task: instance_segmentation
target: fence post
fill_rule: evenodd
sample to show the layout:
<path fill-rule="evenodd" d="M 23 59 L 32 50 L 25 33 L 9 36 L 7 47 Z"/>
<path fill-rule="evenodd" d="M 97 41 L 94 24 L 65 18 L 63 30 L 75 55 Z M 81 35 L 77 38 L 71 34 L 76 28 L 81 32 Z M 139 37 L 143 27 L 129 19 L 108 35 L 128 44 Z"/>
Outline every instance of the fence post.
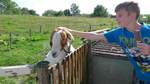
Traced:
<path fill-rule="evenodd" d="M 32 35 L 31 27 L 29 30 L 29 34 L 30 40 Z"/>
<path fill-rule="evenodd" d="M 9 46 L 11 50 L 12 38 L 12 33 L 10 31 L 9 36 Z"/>
<path fill-rule="evenodd" d="M 42 33 L 42 26 L 40 24 L 40 33 Z"/>
<path fill-rule="evenodd" d="M 88 40 L 87 47 L 87 59 L 86 57 L 87 65 L 86 66 L 87 72 L 85 73 L 89 75 L 86 75 L 86 80 L 88 80 L 84 83 L 87 84 L 93 84 L 93 79 L 92 75 L 93 75 L 92 71 L 93 67 L 92 62 L 94 61 L 92 59 L 93 57 L 91 53 L 92 41 L 90 40 Z M 90 28 L 90 32 L 92 29 L 93 28 Z M 90 27 L 91 27 L 91 26 L 90 25 Z"/>
<path fill-rule="evenodd" d="M 48 66 L 49 62 L 45 61 L 40 61 L 42 62 L 38 62 L 36 66 L 37 74 L 37 83 L 40 84 L 51 84 L 50 79 L 50 75 L 48 71 Z"/>
<path fill-rule="evenodd" d="M 89 32 L 93 31 L 92 30 L 92 27 L 90 23 L 89 24 L 89 29 L 90 27 Z"/>

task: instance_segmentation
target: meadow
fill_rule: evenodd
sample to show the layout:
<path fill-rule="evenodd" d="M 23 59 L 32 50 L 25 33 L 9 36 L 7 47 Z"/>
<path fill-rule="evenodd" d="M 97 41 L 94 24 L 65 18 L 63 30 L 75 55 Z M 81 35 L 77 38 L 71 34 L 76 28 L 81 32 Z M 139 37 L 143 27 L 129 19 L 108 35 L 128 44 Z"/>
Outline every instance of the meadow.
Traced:
<path fill-rule="evenodd" d="M 110 28 L 114 28 L 116 25 L 116 23 L 114 19 L 110 18 L 102 18 L 98 17 L 94 18 L 86 17 L 78 17 L 80 16 L 74 17 L 52 17 L 32 16 L 27 16 L 9 15 L 0 15 L 0 66 L 23 65 L 21 64 L 34 64 L 40 61 L 41 59 L 42 61 L 44 57 L 50 49 L 49 42 L 49 38 L 51 33 L 56 27 L 61 26 L 69 27 L 69 28 L 82 31 L 88 31 L 92 30 L 92 31 L 101 29 Z M 34 79 L 32 76 L 26 77 L 28 76 L 22 77 L 0 77 L 0 84 L 17 84 L 15 83 L 22 84 L 35 84 Z M 76 48 L 82 44 L 81 38 L 77 37 L 75 37 L 75 39 L 73 42 L 73 46 Z M 17 81 L 22 80 L 26 83 L 21 83 Z"/>

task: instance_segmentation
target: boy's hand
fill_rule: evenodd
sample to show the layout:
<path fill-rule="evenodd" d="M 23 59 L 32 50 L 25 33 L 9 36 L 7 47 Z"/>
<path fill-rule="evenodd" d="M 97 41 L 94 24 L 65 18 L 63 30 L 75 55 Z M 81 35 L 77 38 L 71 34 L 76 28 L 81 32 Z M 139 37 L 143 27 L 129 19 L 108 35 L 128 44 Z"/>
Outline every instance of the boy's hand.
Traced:
<path fill-rule="evenodd" d="M 64 27 L 57 27 L 58 30 L 70 31 L 71 31 L 71 29 Z"/>
<path fill-rule="evenodd" d="M 137 46 L 140 50 L 142 54 L 146 55 L 150 55 L 150 45 L 148 45 L 144 43 L 137 43 Z"/>

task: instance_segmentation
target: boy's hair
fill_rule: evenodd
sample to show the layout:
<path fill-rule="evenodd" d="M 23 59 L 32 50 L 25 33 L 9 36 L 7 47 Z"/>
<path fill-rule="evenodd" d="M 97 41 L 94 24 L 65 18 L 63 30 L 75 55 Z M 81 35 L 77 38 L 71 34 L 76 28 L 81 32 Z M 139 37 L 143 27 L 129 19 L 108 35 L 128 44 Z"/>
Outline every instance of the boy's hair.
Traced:
<path fill-rule="evenodd" d="M 130 2 L 126 2 L 120 3 L 120 4 L 116 6 L 115 11 L 116 12 L 117 12 L 123 9 L 127 11 L 128 12 L 132 12 L 136 13 L 137 16 L 136 17 L 137 20 L 140 14 L 140 9 L 138 5 L 139 4 L 132 1 Z"/>

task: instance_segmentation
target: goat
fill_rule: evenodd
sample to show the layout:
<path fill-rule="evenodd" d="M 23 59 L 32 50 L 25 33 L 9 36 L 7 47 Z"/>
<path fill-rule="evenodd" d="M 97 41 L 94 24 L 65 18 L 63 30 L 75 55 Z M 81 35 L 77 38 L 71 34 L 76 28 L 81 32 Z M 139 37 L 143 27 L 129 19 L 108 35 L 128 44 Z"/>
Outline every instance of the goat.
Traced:
<path fill-rule="evenodd" d="M 72 45 L 72 40 L 74 39 L 72 35 L 69 31 L 64 30 L 60 30 L 56 29 L 52 32 L 51 38 L 50 36 L 50 41 L 51 51 L 47 52 L 49 53 L 47 54 L 45 59 L 44 60 L 49 62 L 51 64 L 49 65 L 55 64 L 62 61 L 66 55 L 74 51 L 75 50 L 73 46 Z"/>

